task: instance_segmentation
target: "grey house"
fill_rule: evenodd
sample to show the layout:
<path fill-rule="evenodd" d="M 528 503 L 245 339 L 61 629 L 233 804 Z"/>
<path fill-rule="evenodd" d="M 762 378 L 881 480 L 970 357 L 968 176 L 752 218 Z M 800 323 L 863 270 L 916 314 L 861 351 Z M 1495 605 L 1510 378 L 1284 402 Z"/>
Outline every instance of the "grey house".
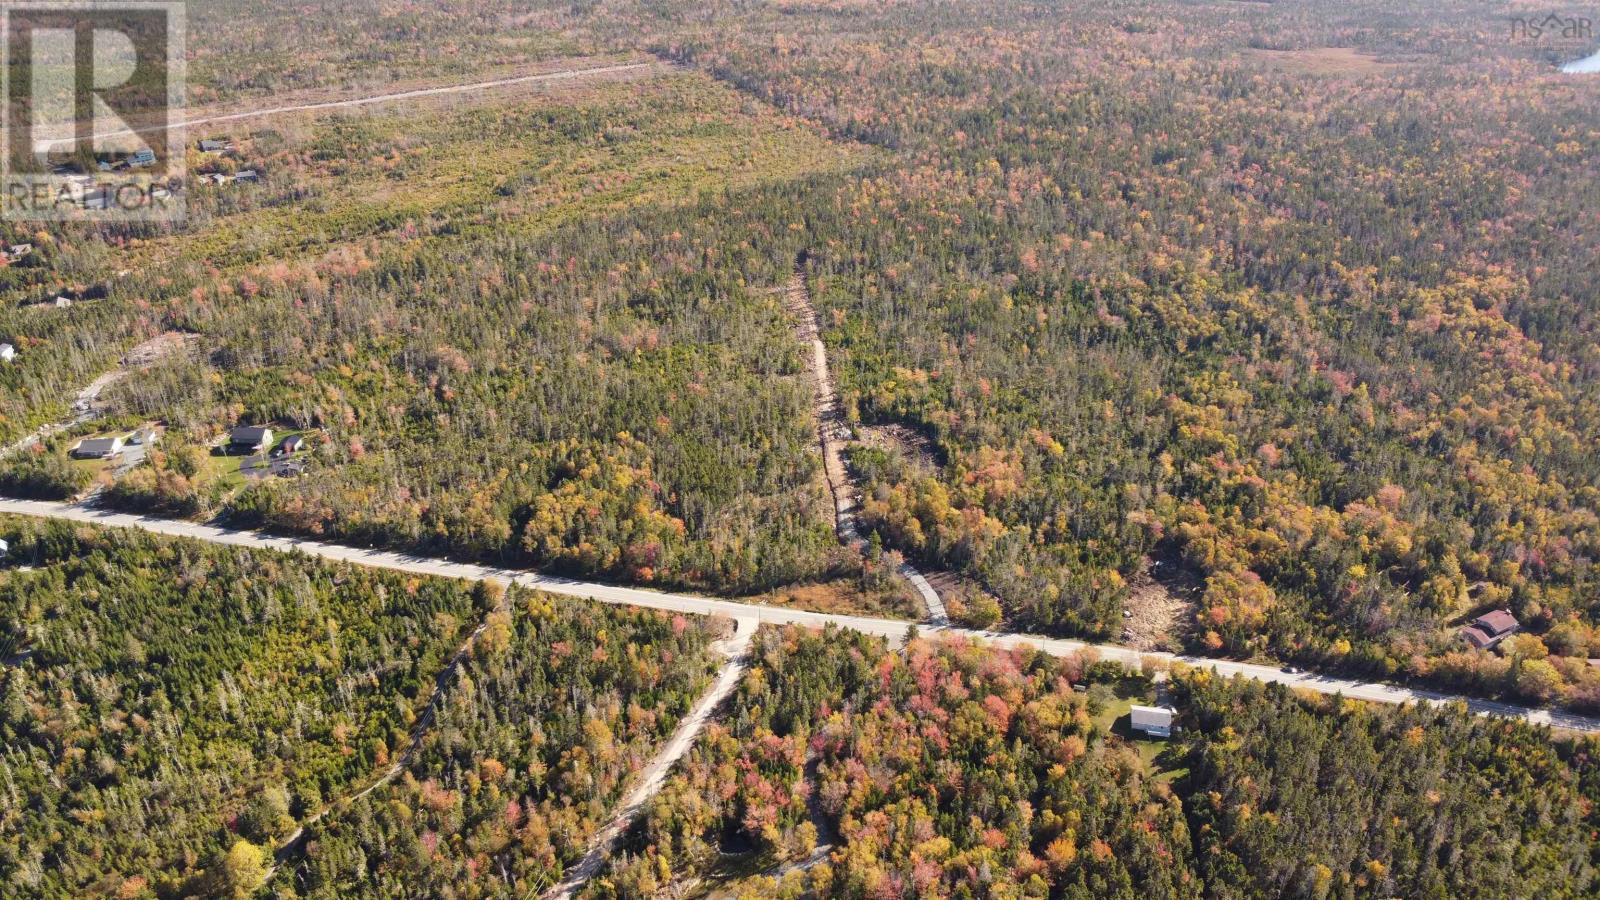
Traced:
<path fill-rule="evenodd" d="M 229 436 L 228 451 L 232 453 L 260 453 L 272 444 L 273 433 L 270 428 L 255 426 L 242 426 L 232 429 Z"/>
<path fill-rule="evenodd" d="M 79 442 L 70 452 L 71 457 L 78 459 L 109 459 L 119 454 L 123 450 L 124 442 L 122 437 L 86 439 Z"/>

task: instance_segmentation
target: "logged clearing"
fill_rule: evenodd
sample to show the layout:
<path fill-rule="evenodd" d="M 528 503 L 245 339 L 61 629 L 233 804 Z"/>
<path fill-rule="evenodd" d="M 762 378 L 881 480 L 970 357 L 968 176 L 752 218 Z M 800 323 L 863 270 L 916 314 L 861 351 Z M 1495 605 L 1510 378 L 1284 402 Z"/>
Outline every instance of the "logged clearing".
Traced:
<path fill-rule="evenodd" d="M 1330 76 L 1354 76 L 1378 73 L 1398 67 L 1399 63 L 1382 59 L 1352 48 L 1325 47 L 1294 50 L 1250 49 L 1249 55 L 1284 70 L 1300 74 Z"/>
<path fill-rule="evenodd" d="M 886 592 L 864 591 L 858 583 L 848 578 L 814 584 L 791 585 L 770 593 L 748 598 L 748 602 L 764 605 L 799 609 L 830 614 L 871 615 L 908 619 L 908 626 L 923 614 L 920 603 L 913 597 L 909 586 L 900 581 L 892 582 L 893 590 Z"/>
<path fill-rule="evenodd" d="M 1123 621 L 1122 643 L 1140 650 L 1181 650 L 1184 644 L 1184 636 L 1192 622 L 1203 584 L 1172 562 L 1159 561 L 1146 557 L 1138 573 L 1128 580 L 1129 594 L 1124 607 L 1128 614 Z"/>

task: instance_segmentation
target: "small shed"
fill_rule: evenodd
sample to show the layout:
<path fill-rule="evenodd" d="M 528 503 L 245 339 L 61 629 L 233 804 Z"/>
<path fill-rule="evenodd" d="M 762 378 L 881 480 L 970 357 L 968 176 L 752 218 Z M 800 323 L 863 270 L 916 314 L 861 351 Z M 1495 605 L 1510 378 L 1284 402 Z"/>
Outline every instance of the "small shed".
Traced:
<path fill-rule="evenodd" d="M 71 456 L 78 459 L 108 459 L 114 457 L 122 451 L 125 440 L 121 437 L 110 437 L 81 440 L 70 452 Z"/>
<path fill-rule="evenodd" d="M 1152 737 L 1170 738 L 1176 711 L 1166 707 L 1154 707 L 1135 705 L 1130 709 L 1130 724 L 1132 729 Z"/>
<path fill-rule="evenodd" d="M 0 343 L 0 362 L 10 362 L 15 359 L 17 353 L 15 347 L 9 343 Z"/>
<path fill-rule="evenodd" d="M 284 438 L 277 448 L 280 455 L 290 455 L 306 449 L 306 443 L 303 435 L 291 435 Z"/>
<path fill-rule="evenodd" d="M 199 143 L 199 148 L 202 153 L 223 153 L 232 146 L 226 141 L 210 139 L 202 139 Z"/>

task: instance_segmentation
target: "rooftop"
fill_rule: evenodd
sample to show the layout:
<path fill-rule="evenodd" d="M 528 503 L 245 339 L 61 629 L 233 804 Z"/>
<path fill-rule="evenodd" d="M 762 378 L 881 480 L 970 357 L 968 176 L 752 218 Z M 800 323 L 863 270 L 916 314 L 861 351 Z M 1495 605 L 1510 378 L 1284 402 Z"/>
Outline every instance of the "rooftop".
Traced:
<path fill-rule="evenodd" d="M 1481 616 L 1474 620 L 1474 625 L 1482 629 L 1490 635 L 1497 636 L 1509 633 L 1517 629 L 1519 624 L 1515 617 L 1507 610 L 1496 610 Z"/>
<path fill-rule="evenodd" d="M 1175 710 L 1165 707 L 1154 707 L 1135 705 L 1130 708 L 1131 724 L 1135 727 L 1145 726 L 1168 727 L 1172 725 L 1175 715 Z"/>

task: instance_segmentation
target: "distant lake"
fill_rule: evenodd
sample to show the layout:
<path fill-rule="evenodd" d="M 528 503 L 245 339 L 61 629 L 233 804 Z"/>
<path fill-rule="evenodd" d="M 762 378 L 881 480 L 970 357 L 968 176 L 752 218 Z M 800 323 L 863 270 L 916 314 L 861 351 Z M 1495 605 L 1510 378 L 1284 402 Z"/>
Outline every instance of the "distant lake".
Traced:
<path fill-rule="evenodd" d="M 1587 74 L 1600 73 L 1600 50 L 1584 58 L 1567 62 L 1561 66 L 1561 72 L 1572 74 Z"/>

